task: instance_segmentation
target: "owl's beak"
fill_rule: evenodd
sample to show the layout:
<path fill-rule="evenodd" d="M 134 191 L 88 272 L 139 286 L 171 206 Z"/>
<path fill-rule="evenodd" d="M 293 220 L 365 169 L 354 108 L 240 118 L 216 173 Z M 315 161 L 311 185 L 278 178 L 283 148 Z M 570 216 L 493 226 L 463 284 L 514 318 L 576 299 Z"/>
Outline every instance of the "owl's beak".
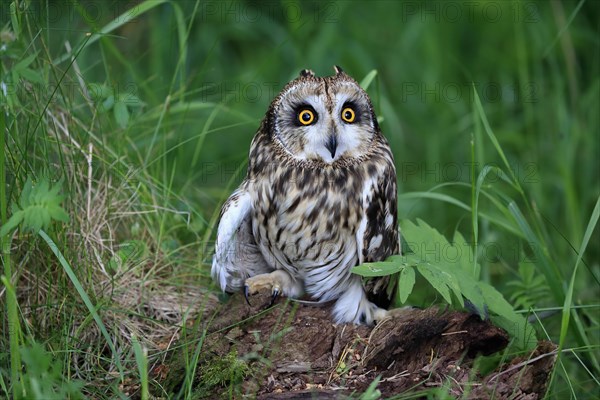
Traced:
<path fill-rule="evenodd" d="M 328 139 L 325 145 L 326 149 L 331 153 L 332 159 L 335 158 L 336 151 L 338 143 L 337 144 L 337 139 L 335 134 L 331 134 Z"/>

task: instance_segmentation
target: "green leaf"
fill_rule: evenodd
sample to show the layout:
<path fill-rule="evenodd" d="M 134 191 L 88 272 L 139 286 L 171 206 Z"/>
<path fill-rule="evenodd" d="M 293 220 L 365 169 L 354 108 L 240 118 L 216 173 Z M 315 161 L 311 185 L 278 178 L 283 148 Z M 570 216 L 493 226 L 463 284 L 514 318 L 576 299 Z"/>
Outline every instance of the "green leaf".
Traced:
<path fill-rule="evenodd" d="M 38 207 L 39 210 L 40 228 L 43 227 L 49 226 L 51 222 L 51 218 L 49 210 L 47 208 Z"/>
<path fill-rule="evenodd" d="M 452 271 L 457 279 L 460 287 L 460 291 L 465 298 L 471 302 L 478 312 L 479 315 L 482 319 L 486 317 L 485 312 L 487 305 L 478 281 L 477 281 L 466 271 L 457 269 Z"/>
<path fill-rule="evenodd" d="M 35 186 L 29 178 L 24 185 L 18 204 L 13 203 L 12 208 L 12 216 L 0 230 L 0 234 L 4 235 L 22 223 L 23 229 L 27 229 L 36 232 L 49 226 L 53 220 L 64 222 L 68 222 L 68 215 L 60 205 L 64 197 L 58 194 L 61 188 L 62 180 L 51 188 L 47 179 L 41 179 Z"/>
<path fill-rule="evenodd" d="M 457 248 L 460 252 L 461 256 L 458 260 L 457 263 L 459 267 L 471 275 L 474 279 L 479 279 L 480 275 L 480 265 L 476 261 L 471 244 L 466 241 L 461 233 L 457 230 L 454 235 L 453 242 L 453 246 Z"/>
<path fill-rule="evenodd" d="M 439 272 L 439 276 L 445 280 L 447 286 L 451 289 L 459 303 L 461 307 L 464 307 L 464 302 L 463 298 L 464 294 L 461 289 L 459 282 L 456 276 L 456 272 L 460 271 L 460 270 L 451 266 L 445 265 L 447 266 L 435 266 Z"/>
<path fill-rule="evenodd" d="M 44 79 L 42 77 L 38 72 L 28 68 L 26 68 L 21 71 L 20 72 L 20 76 L 28 81 L 35 83 L 43 84 L 44 83 Z"/>
<path fill-rule="evenodd" d="M 46 198 L 49 194 L 49 182 L 45 179 L 41 179 L 32 189 L 31 193 L 30 191 L 31 202 L 35 204 L 39 204 L 43 203 Z"/>
<path fill-rule="evenodd" d="M 98 102 L 108 98 L 108 97 L 112 95 L 112 91 L 108 86 L 104 84 L 94 83 L 89 83 L 88 86 L 88 91 L 91 99 Z"/>
<path fill-rule="evenodd" d="M 493 286 L 483 282 L 479 282 L 479 286 L 482 290 L 485 301 L 490 310 L 501 317 L 505 318 L 514 325 L 511 329 L 516 334 L 517 332 L 513 329 L 525 329 L 526 322 L 524 318 L 515 312 L 513 308 L 504 298 L 501 293 L 496 290 Z"/>
<path fill-rule="evenodd" d="M 124 103 L 125 104 L 129 107 L 141 107 L 145 104 L 138 97 L 132 94 L 128 93 L 125 94 L 119 97 L 119 101 Z"/>
<path fill-rule="evenodd" d="M 535 263 L 523 261 L 519 263 L 518 274 L 518 278 L 510 281 L 505 284 L 513 289 L 509 300 L 518 308 L 529 309 L 545 301 L 549 295 L 549 287 L 546 282 L 546 277 L 542 274 L 536 273 L 536 269 Z"/>
<path fill-rule="evenodd" d="M 406 263 L 410 261 L 411 259 L 407 256 L 410 254 L 401 254 L 403 255 L 398 254 L 396 255 L 392 255 L 385 260 L 387 262 Z"/>
<path fill-rule="evenodd" d="M 11 232 L 14 229 L 22 222 L 23 218 L 23 211 L 19 210 L 16 212 L 14 212 L 4 225 L 0 228 L 0 236 L 4 236 Z"/>
<path fill-rule="evenodd" d="M 131 240 L 123 243 L 119 246 L 119 250 L 111 257 L 108 263 L 108 269 L 111 274 L 114 275 L 125 268 L 130 268 L 135 262 L 139 263 L 148 253 L 148 248 L 144 242 L 137 240 Z"/>
<path fill-rule="evenodd" d="M 116 275 L 121 269 L 123 263 L 121 257 L 117 254 L 116 254 L 110 258 L 108 264 L 107 263 L 109 275 L 110 274 L 112 276 Z"/>
<path fill-rule="evenodd" d="M 45 350 L 42 345 L 34 341 L 29 347 L 23 347 L 20 349 L 21 357 L 24 363 L 29 366 L 29 371 L 40 375 L 50 369 L 52 360 L 49 354 Z"/>
<path fill-rule="evenodd" d="M 400 222 L 402 235 L 411 252 L 417 254 L 420 260 L 422 258 L 421 249 L 423 244 L 431 241 L 430 232 L 420 227 L 416 224 L 409 220 L 405 220 Z M 422 220 L 417 219 L 418 223 Z M 402 250 L 405 252 L 406 248 Z"/>
<path fill-rule="evenodd" d="M 24 227 L 36 232 L 40 230 L 42 226 L 42 218 L 41 214 L 43 211 L 36 205 L 34 205 L 24 210 L 25 214 L 24 219 Z"/>
<path fill-rule="evenodd" d="M 113 110 L 115 119 L 118 125 L 122 128 L 126 128 L 129 122 L 129 112 L 126 104 L 121 101 L 115 102 Z"/>
<path fill-rule="evenodd" d="M 31 344 L 20 348 L 20 352 L 25 368 L 20 380 L 14 384 L 17 388 L 15 399 L 19 400 L 23 398 L 40 399 L 85 399 L 85 397 L 81 392 L 84 382 L 65 378 L 62 369 L 62 365 L 59 358 L 55 357 L 50 353 L 45 350 L 44 346 L 33 341 Z"/>
<path fill-rule="evenodd" d="M 17 36 L 19 35 L 21 31 L 21 27 L 20 22 L 17 15 L 17 5 L 15 1 L 11 2 L 9 7 L 10 9 L 10 16 L 13 29 L 13 30 Z"/>
<path fill-rule="evenodd" d="M 408 297 L 412 292 L 415 282 L 415 272 L 413 267 L 407 265 L 400 273 L 398 287 L 400 301 L 403 305 L 405 303 Z"/>
<path fill-rule="evenodd" d="M 47 206 L 47 210 L 49 214 L 50 217 L 55 220 L 63 222 L 68 222 L 69 218 L 68 214 L 67 214 L 63 208 L 56 204 L 48 204 Z"/>
<path fill-rule="evenodd" d="M 63 183 L 63 179 L 61 178 L 57 183 L 50 188 L 49 187 L 48 193 L 46 197 L 49 198 L 53 199 L 56 201 L 60 202 L 63 200 L 63 196 L 59 195 Z"/>
<path fill-rule="evenodd" d="M 364 277 L 377 277 L 390 275 L 398 272 L 402 270 L 403 266 L 395 262 L 382 262 L 365 263 L 351 268 L 351 272 Z"/>
<path fill-rule="evenodd" d="M 448 286 L 444 278 L 439 272 L 439 270 L 428 263 L 424 263 L 417 266 L 418 270 L 425 279 L 431 284 L 433 288 L 437 290 L 448 304 L 452 304 L 452 300 Z"/>
<path fill-rule="evenodd" d="M 23 210 L 29 206 L 29 201 L 31 197 L 30 195 L 33 185 L 33 184 L 30 178 L 28 178 L 25 183 L 23 188 L 19 202 L 20 205 Z"/>
<path fill-rule="evenodd" d="M 16 71 L 20 73 L 26 68 L 34 61 L 37 56 L 37 52 L 28 56 L 14 65 L 12 69 L 14 71 Z"/>
<path fill-rule="evenodd" d="M 535 331 L 525 318 L 520 315 L 516 314 L 512 317 L 508 318 L 496 315 L 491 315 L 490 319 L 493 324 L 500 327 L 505 330 L 514 341 L 514 345 L 519 349 L 527 350 L 531 350 L 535 348 L 537 344 L 537 339 Z"/>
<path fill-rule="evenodd" d="M 113 95 L 109 95 L 102 103 L 100 107 L 100 111 L 104 112 L 109 110 L 112 109 L 115 103 L 115 98 Z"/>
<path fill-rule="evenodd" d="M 404 255 L 392 255 L 382 262 L 368 263 L 353 268 L 352 272 L 369 277 L 382 276 L 400 272 L 398 287 L 398 298 L 403 304 L 413 290 L 415 282 L 415 268 L 448 304 L 452 304 L 452 292 L 460 305 L 464 307 L 464 298 L 471 302 L 483 319 L 489 311 L 492 320 L 510 333 L 519 348 L 528 348 L 536 342 L 535 332 L 523 316 L 516 313 L 513 307 L 493 286 L 479 281 L 480 265 L 476 262 L 471 246 L 459 232 L 454 232 L 452 244 L 440 233 L 418 218 L 416 223 L 411 221 L 401 221 Z"/>
<path fill-rule="evenodd" d="M 123 243 L 119 251 L 125 256 L 125 260 L 131 260 L 135 258 L 141 258 L 147 256 L 148 248 L 145 242 L 138 240 L 130 240 Z"/>

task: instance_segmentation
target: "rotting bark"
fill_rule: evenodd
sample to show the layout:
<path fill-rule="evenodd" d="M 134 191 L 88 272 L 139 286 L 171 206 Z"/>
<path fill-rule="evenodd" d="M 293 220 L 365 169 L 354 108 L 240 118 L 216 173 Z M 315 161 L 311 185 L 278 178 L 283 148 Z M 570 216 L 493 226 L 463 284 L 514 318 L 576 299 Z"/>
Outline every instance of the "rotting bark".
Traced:
<path fill-rule="evenodd" d="M 207 328 L 208 332 L 203 348 L 201 364 L 228 355 L 233 349 L 239 357 L 248 361 L 251 371 L 236 392 L 260 399 L 345 399 L 351 394 L 363 392 L 377 376 L 382 376 L 378 388 L 385 397 L 409 391 L 423 391 L 444 385 L 451 394 L 475 399 L 496 398 L 538 399 L 543 397 L 555 359 L 555 345 L 549 342 L 540 342 L 532 354 L 515 359 L 484 377 L 472 369 L 474 357 L 499 352 L 507 346 L 509 339 L 505 331 L 472 314 L 436 309 L 408 310 L 400 316 L 384 321 L 375 327 L 333 324 L 329 307 L 308 306 L 282 300 L 269 310 L 260 310 L 268 301 L 268 297 L 259 295 L 252 298 L 254 307 L 249 307 L 240 296 L 234 296 L 226 303 L 216 307 L 214 316 Z M 230 387 L 226 386 L 212 388 L 228 397 Z M 198 382 L 204 380 L 200 371 Z"/>

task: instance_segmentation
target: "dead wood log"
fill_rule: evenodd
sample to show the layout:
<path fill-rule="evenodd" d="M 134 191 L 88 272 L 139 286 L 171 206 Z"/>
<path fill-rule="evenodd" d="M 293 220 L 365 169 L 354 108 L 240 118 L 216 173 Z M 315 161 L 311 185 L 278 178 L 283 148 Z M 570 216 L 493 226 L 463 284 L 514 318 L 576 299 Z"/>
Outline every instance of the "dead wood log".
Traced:
<path fill-rule="evenodd" d="M 459 396 L 468 393 L 470 398 L 514 398 L 516 392 L 518 398 L 536 399 L 542 398 L 547 388 L 547 382 L 554 364 L 556 346 L 549 342 L 542 342 L 534 352 L 517 359 L 486 376 L 472 370 L 474 358 L 480 355 L 490 355 L 505 348 L 510 340 L 506 332 L 475 315 L 435 308 L 409 310 L 399 317 L 384 321 L 374 327 L 332 324 L 330 307 L 314 307 L 283 300 L 269 310 L 263 310 L 269 300 L 267 296 L 256 296 L 253 300 L 254 307 L 249 307 L 240 296 L 234 296 L 226 303 L 218 306 L 209 325 L 201 363 L 207 363 L 235 351 L 238 357 L 247 361 L 252 371 L 237 389 L 239 394 L 249 394 L 260 399 L 345 399 L 349 394 L 363 392 L 376 377 L 380 377 L 379 389 L 385 397 L 409 391 L 425 390 L 445 385 L 452 394 Z M 202 383 L 201 371 L 197 381 Z"/>

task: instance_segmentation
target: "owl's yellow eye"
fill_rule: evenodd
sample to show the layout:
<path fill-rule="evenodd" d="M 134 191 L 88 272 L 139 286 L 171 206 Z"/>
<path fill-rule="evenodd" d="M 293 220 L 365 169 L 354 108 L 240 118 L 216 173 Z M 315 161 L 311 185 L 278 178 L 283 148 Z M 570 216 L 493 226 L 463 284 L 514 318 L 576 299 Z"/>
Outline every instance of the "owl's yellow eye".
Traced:
<path fill-rule="evenodd" d="M 355 113 L 353 109 L 349 107 L 347 107 L 342 110 L 341 116 L 344 121 L 348 123 L 351 123 L 355 121 Z"/>
<path fill-rule="evenodd" d="M 309 125 L 313 123 L 315 119 L 315 115 L 313 111 L 306 109 L 304 110 L 303 110 L 298 114 L 298 118 L 299 122 L 303 125 Z"/>

